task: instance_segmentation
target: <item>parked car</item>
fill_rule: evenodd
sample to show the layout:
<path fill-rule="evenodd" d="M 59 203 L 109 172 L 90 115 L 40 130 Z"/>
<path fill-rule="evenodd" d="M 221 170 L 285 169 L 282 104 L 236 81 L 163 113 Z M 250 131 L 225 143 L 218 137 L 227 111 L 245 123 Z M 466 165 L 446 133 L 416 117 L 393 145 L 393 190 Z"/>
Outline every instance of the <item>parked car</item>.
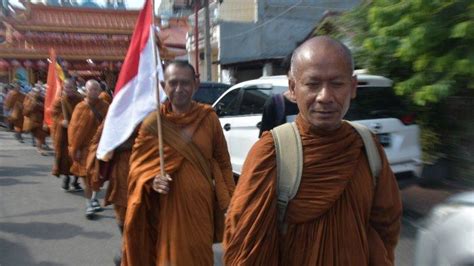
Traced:
<path fill-rule="evenodd" d="M 380 142 L 384 148 L 393 171 L 399 180 L 414 179 L 421 176 L 422 165 L 421 160 L 421 148 L 419 140 L 419 127 L 415 124 L 413 115 L 405 113 L 403 105 L 399 98 L 394 94 L 391 80 L 384 77 L 364 74 L 358 74 L 358 89 L 356 99 L 352 101 L 351 106 L 345 118 L 352 121 L 358 122 L 370 128 L 379 138 Z M 228 89 L 213 105 L 219 117 L 227 142 L 234 174 L 239 175 L 244 161 L 251 147 L 258 139 L 259 129 L 264 103 L 271 95 L 284 92 L 288 87 L 288 81 L 286 76 L 270 76 L 237 84 Z"/>
<path fill-rule="evenodd" d="M 415 258 L 415 265 L 418 266 L 430 265 L 434 266 L 451 265 L 474 265 L 474 191 L 457 194 L 449 198 L 444 202 L 436 206 L 431 212 L 427 219 L 419 228 L 416 241 Z"/>
<path fill-rule="evenodd" d="M 201 82 L 198 89 L 195 94 L 194 93 L 193 99 L 198 102 L 207 104 L 212 105 L 219 97 L 220 96 L 231 87 L 230 85 L 222 83 L 212 82 Z"/>

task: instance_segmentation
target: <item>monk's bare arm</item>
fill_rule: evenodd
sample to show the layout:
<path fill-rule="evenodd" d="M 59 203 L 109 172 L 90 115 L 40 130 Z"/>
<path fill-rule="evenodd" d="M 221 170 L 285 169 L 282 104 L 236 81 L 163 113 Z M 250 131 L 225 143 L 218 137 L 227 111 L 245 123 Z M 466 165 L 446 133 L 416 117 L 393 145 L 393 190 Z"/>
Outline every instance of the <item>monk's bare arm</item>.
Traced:
<path fill-rule="evenodd" d="M 379 144 L 379 153 L 381 154 L 382 162 L 382 170 L 378 179 L 373 201 L 370 218 L 370 225 L 376 231 L 383 242 L 386 249 L 389 260 L 394 261 L 394 251 L 399 238 L 401 222 L 402 206 L 398 185 L 395 177 L 391 169 L 382 147 Z"/>
<path fill-rule="evenodd" d="M 275 154 L 271 135 L 267 133 L 253 146 L 244 164 L 243 169 L 229 208 L 226 219 L 224 238 L 224 257 L 225 265 L 278 265 L 279 251 L 279 235 L 277 223 L 276 175 Z"/>

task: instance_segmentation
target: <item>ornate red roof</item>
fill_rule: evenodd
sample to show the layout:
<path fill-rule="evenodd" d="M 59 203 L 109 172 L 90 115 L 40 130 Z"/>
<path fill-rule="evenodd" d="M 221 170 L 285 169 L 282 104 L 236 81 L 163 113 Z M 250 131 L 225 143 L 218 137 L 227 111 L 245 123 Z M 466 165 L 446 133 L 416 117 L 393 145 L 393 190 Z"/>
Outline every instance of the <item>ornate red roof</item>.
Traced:
<path fill-rule="evenodd" d="M 105 33 L 126 34 L 131 34 L 137 19 L 139 11 L 135 10 L 124 10 L 96 9 L 76 7 L 63 7 L 47 6 L 43 4 L 36 4 L 29 2 L 25 2 L 26 9 L 16 9 L 16 15 L 12 17 L 7 17 L 6 21 L 15 25 L 15 28 L 19 30 L 59 32 Z"/>
<path fill-rule="evenodd" d="M 67 60 L 84 60 L 88 59 L 97 60 L 123 60 L 126 54 L 139 11 L 97 9 L 70 7 L 55 7 L 25 2 L 26 10 L 17 9 L 14 16 L 4 18 L 5 25 L 4 30 L 7 42 L 0 45 L 0 58 L 25 59 L 44 59 L 48 57 L 50 48 L 54 48 L 57 54 Z M 170 19 L 166 26 L 161 28 L 159 35 L 162 44 L 160 51 L 162 58 L 169 59 L 186 54 L 185 46 L 186 42 L 186 37 L 189 27 L 187 19 Z M 157 17 L 157 22 L 161 21 Z"/>

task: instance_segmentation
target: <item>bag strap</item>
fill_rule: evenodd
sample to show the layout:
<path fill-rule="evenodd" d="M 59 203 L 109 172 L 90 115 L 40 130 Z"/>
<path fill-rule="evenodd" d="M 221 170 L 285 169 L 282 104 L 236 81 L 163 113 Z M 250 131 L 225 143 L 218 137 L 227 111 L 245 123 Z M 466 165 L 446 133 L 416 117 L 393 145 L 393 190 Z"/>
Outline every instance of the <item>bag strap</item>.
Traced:
<path fill-rule="evenodd" d="M 278 189 L 277 194 L 278 222 L 281 232 L 285 233 L 288 225 L 284 222 L 287 206 L 290 200 L 294 198 L 299 188 L 300 184 L 303 166 L 303 153 L 301 137 L 295 122 L 282 124 L 271 130 L 274 141 L 276 156 Z M 382 168 L 380 155 L 373 138 L 372 133 L 366 126 L 354 122 L 346 121 L 356 130 L 361 137 L 365 148 L 366 154 L 373 179 L 375 187 Z"/>
<path fill-rule="evenodd" d="M 378 177 L 380 174 L 382 166 L 380 155 L 376 145 L 374 141 L 372 133 L 370 129 L 363 125 L 355 122 L 345 121 L 349 124 L 356 130 L 361 137 L 363 141 L 367 157 L 371 171 L 373 179 L 374 186 L 378 185 L 377 184 Z"/>
<path fill-rule="evenodd" d="M 295 123 L 286 123 L 271 130 L 275 145 L 276 155 L 277 175 L 278 189 L 277 193 L 278 199 L 277 203 L 278 211 L 278 220 L 281 230 L 285 233 L 287 225 L 284 221 L 287 206 L 290 200 L 294 198 L 298 190 L 300 184 L 303 166 L 303 156 L 302 141 Z"/>
<path fill-rule="evenodd" d="M 212 178 L 212 173 L 211 166 L 208 160 L 206 160 L 204 156 L 196 145 L 192 142 L 191 138 L 175 128 L 170 122 L 162 118 L 163 141 L 165 142 L 179 153 L 204 175 L 210 183 L 214 189 L 214 182 Z M 156 123 L 149 127 L 151 132 L 157 134 Z"/>

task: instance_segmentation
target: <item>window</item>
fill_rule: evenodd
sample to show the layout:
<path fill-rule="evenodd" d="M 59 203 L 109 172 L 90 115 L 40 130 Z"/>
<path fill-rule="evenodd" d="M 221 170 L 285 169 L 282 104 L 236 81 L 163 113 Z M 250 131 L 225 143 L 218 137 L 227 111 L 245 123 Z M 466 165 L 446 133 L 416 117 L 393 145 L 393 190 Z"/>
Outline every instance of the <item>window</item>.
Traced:
<path fill-rule="evenodd" d="M 243 95 L 241 104 L 240 109 L 238 114 L 240 115 L 263 114 L 263 107 L 265 102 L 271 93 L 271 89 L 265 89 L 253 87 L 245 88 Z"/>
<path fill-rule="evenodd" d="M 237 113 L 239 101 L 240 101 L 240 97 L 239 96 L 241 89 L 235 89 L 226 94 L 215 106 L 216 113 L 221 117 L 224 116 L 234 115 Z"/>
<path fill-rule="evenodd" d="M 399 117 L 402 112 L 406 109 L 402 101 L 394 93 L 392 87 L 358 87 L 356 98 L 352 102 L 345 118 L 349 120 L 356 120 L 371 119 L 393 117 Z"/>

